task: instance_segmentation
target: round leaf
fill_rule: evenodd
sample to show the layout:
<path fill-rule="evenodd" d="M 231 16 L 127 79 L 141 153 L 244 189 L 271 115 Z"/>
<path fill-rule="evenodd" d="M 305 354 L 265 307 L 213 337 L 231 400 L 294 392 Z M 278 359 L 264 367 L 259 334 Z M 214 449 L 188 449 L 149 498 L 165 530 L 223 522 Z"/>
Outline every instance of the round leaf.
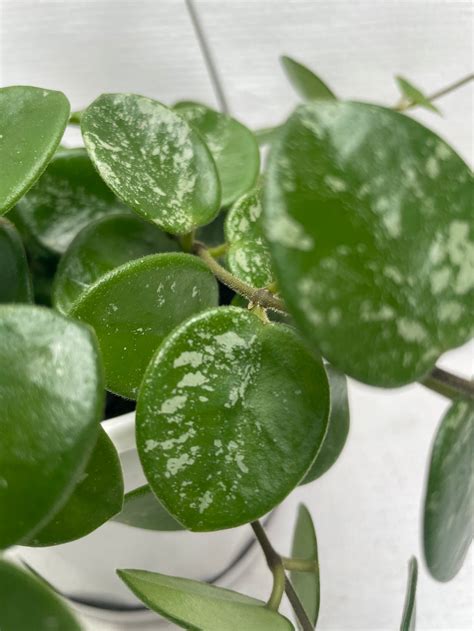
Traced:
<path fill-rule="evenodd" d="M 174 531 L 183 530 L 183 526 L 176 521 L 164 508 L 152 492 L 147 484 L 126 494 L 125 496 L 123 509 L 120 514 L 115 517 L 114 521 L 122 523 L 127 525 L 144 529 L 160 531 Z"/>
<path fill-rule="evenodd" d="M 434 578 L 440 581 L 449 581 L 459 572 L 471 542 L 474 525 L 474 482 L 473 467 L 474 439 L 474 406 L 472 402 L 459 400 L 453 404 L 444 417 L 437 432 L 432 450 L 424 508 L 424 552 L 429 571 Z"/>
<path fill-rule="evenodd" d="M 131 398 L 135 398 L 144 372 L 154 352 L 166 335 L 186 318 L 209 307 L 216 306 L 218 301 L 218 288 L 214 277 L 203 262 L 195 256 L 179 253 L 169 253 L 148 256 L 125 264 L 104 275 L 81 296 L 72 307 L 71 316 L 88 323 L 95 329 L 101 349 L 105 367 L 107 388 L 116 393 Z"/>
<path fill-rule="evenodd" d="M 13 86 L 0 89 L 0 164 L 2 165 L 0 175 L 0 214 L 7 212 L 34 183 L 44 170 L 59 145 L 68 120 L 70 109 L 69 103 L 63 93 L 29 86 Z"/>
<path fill-rule="evenodd" d="M 53 300 L 56 308 L 65 314 L 70 311 L 75 301 L 95 282 L 107 272 L 131 260 L 159 252 L 174 251 L 179 249 L 177 242 L 153 225 L 142 220 L 138 216 L 131 215 L 118 215 L 102 218 L 85 227 L 76 237 L 62 258 L 56 276 L 53 292 Z"/>
<path fill-rule="evenodd" d="M 81 628 L 71 612 L 60 597 L 42 581 L 33 576 L 30 572 L 25 571 L 7 561 L 0 559 L 0 630 L 5 631 L 81 631 Z"/>
<path fill-rule="evenodd" d="M 25 252 L 21 238 L 14 226 L 6 220 L 0 218 L 0 303 L 25 302 L 32 302 L 33 294 L 31 279 Z"/>
<path fill-rule="evenodd" d="M 46 249 L 60 254 L 64 252 L 78 232 L 93 220 L 109 214 L 123 212 L 126 208 L 117 198 L 98 175 L 87 154 L 83 149 L 61 150 L 54 158 L 38 182 L 18 204 L 16 210 L 22 224 L 34 240 Z"/>
<path fill-rule="evenodd" d="M 85 536 L 100 526 L 122 510 L 124 492 L 121 465 L 114 445 L 104 430 L 100 429 L 99 438 L 83 475 L 66 503 L 31 540 L 23 545 L 34 546 L 50 546 L 69 542 Z"/>
<path fill-rule="evenodd" d="M 302 479 L 315 457 L 326 431 L 329 402 L 327 378 L 322 363 L 311 356 L 297 335 L 285 325 L 265 324 L 255 315 L 236 307 L 225 307 L 204 312 L 189 320 L 168 336 L 150 363 L 144 377 L 137 404 L 137 446 L 146 477 L 153 491 L 170 513 L 189 530 L 207 531 L 233 527 L 257 519 L 283 500 Z"/>
<path fill-rule="evenodd" d="M 416 594 L 418 570 L 417 558 L 411 557 L 409 564 L 408 580 L 403 614 L 400 627 L 400 631 L 414 631 L 416 627 Z"/>
<path fill-rule="evenodd" d="M 282 56 L 281 61 L 285 72 L 289 80 L 296 91 L 304 100 L 326 99 L 336 99 L 335 95 L 325 83 L 310 70 L 305 66 L 290 57 Z"/>
<path fill-rule="evenodd" d="M 330 365 L 326 365 L 326 371 L 329 379 L 331 407 L 328 430 L 324 439 L 317 457 L 301 484 L 305 484 L 315 480 L 321 476 L 332 467 L 340 455 L 348 437 L 350 419 L 348 398 L 347 393 L 347 381 L 345 376 Z"/>
<path fill-rule="evenodd" d="M 31 538 L 61 505 L 79 480 L 97 439 L 98 425 L 102 413 L 104 400 L 101 368 L 95 339 L 89 329 L 70 321 L 50 310 L 38 307 L 14 305 L 0 307 L 0 515 L 0 549 Z"/>
<path fill-rule="evenodd" d="M 254 186 L 258 178 L 260 163 L 260 155 L 257 141 L 253 133 L 243 125 L 229 116 L 215 111 L 201 104 L 188 102 L 175 104 L 176 111 L 188 121 L 201 135 L 205 141 L 214 159 L 221 184 L 222 194 L 222 205 L 227 206 Z"/>
<path fill-rule="evenodd" d="M 287 619 L 266 607 L 264 602 L 255 599 L 233 591 L 187 579 L 173 577 L 141 570 L 118 570 L 119 576 L 140 600 L 150 608 L 181 627 L 198 631 L 238 631 L 249 630 L 268 631 L 289 631 L 294 628 Z"/>
<path fill-rule="evenodd" d="M 264 287 L 272 283 L 274 279 L 268 247 L 264 239 L 261 223 L 261 216 L 262 210 L 260 190 L 258 189 L 243 196 L 233 205 L 226 218 L 225 225 L 225 232 L 226 240 L 230 245 L 227 255 L 227 260 L 230 271 L 236 276 L 245 282 L 255 287 Z"/>
<path fill-rule="evenodd" d="M 472 178 L 467 166 L 453 150 L 429 130 L 402 114 L 374 105 L 332 101 L 320 101 L 299 107 L 287 122 L 271 152 L 264 199 L 264 223 L 281 292 L 297 324 L 310 342 L 333 364 L 343 372 L 366 383 L 387 387 L 399 386 L 424 377 L 442 352 L 469 339 L 472 329 L 471 305 L 474 298 L 472 198 Z"/>
<path fill-rule="evenodd" d="M 185 234 L 197 227 L 208 223 L 216 216 L 220 207 L 220 186 L 215 165 L 207 147 L 199 135 L 181 116 L 158 102 L 148 98 L 131 94 L 105 94 L 96 99 L 81 116 L 81 127 L 87 151 L 103 179 L 118 196 L 133 209 L 168 232 L 175 234 Z"/>
<path fill-rule="evenodd" d="M 308 561 L 312 561 L 316 564 L 314 571 L 308 572 L 291 572 L 291 581 L 304 609 L 315 628 L 318 619 L 320 603 L 320 587 L 318 551 L 316 534 L 311 515 L 305 505 L 301 504 L 298 510 L 298 514 L 293 537 L 292 552 L 292 557 L 296 559 L 300 559 Z"/>

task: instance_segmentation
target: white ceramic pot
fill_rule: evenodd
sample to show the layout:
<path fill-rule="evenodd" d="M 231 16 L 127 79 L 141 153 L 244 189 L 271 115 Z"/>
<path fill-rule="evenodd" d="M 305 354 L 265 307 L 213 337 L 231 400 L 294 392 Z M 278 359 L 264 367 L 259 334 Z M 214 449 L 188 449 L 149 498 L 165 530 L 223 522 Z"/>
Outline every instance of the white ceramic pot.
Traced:
<path fill-rule="evenodd" d="M 18 547 L 15 556 L 52 584 L 59 592 L 66 596 L 86 615 L 124 623 L 129 628 L 134 628 L 142 621 L 146 624 L 152 614 L 157 625 L 157 615 L 149 613 L 117 577 L 115 570 L 119 568 L 147 569 L 164 573 L 228 585 L 248 566 L 255 550 L 254 541 L 250 528 L 246 526 L 213 533 L 191 533 L 186 531 L 168 532 L 158 532 L 135 528 L 119 523 L 109 522 L 82 539 L 66 544 L 45 548 Z M 126 492 L 145 483 L 135 444 L 134 412 L 102 422 L 102 425 L 114 443 L 119 454 L 123 470 Z"/>

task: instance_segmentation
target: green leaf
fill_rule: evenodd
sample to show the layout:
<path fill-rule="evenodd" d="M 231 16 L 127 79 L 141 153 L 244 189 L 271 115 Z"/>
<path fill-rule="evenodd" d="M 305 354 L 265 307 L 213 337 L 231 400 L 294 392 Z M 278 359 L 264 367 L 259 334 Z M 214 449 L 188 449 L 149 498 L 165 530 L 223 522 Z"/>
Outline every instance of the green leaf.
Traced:
<path fill-rule="evenodd" d="M 24 227 L 34 240 L 47 250 L 61 254 L 65 251 L 78 232 L 93 220 L 104 216 L 126 211 L 126 207 L 121 203 L 98 175 L 87 154 L 83 149 L 59 151 L 38 182 L 24 198 L 17 205 L 16 211 Z"/>
<path fill-rule="evenodd" d="M 44 170 L 59 145 L 68 120 L 70 109 L 69 103 L 63 93 L 29 86 L 13 86 L 0 89 L 0 164 L 2 165 L 0 177 L 0 214 L 6 213 L 35 182 Z"/>
<path fill-rule="evenodd" d="M 201 137 L 180 115 L 154 100 L 133 94 L 105 94 L 96 99 L 84 112 L 81 119 L 81 127 L 87 151 L 103 179 L 123 201 L 137 212 L 171 234 L 185 234 L 197 227 L 209 223 L 217 214 L 220 207 L 220 185 L 215 164 L 207 147 Z"/>
<path fill-rule="evenodd" d="M 85 536 L 106 522 L 122 510 L 124 492 L 121 466 L 115 447 L 105 431 L 101 428 L 99 434 L 99 438 L 82 477 L 65 504 L 31 540 L 27 541 L 24 545 L 33 546 L 50 546 L 69 542 Z"/>
<path fill-rule="evenodd" d="M 7 220 L 0 218 L 0 303 L 26 302 L 24 303 L 32 302 L 33 298 L 33 293 L 30 274 L 27 261 L 26 255 L 20 235 L 13 225 Z"/>
<path fill-rule="evenodd" d="M 137 445 L 144 472 L 153 491 L 170 513 L 190 531 L 207 531 L 233 527 L 255 520 L 279 504 L 302 479 L 315 457 L 326 431 L 329 403 L 328 382 L 322 363 L 309 354 L 299 337 L 288 326 L 263 323 L 258 317 L 237 307 L 224 307 L 207 311 L 190 319 L 168 336 L 151 361 L 143 379 L 137 406 Z"/>
<path fill-rule="evenodd" d="M 349 405 L 347 391 L 347 381 L 345 376 L 328 364 L 325 366 L 329 381 L 331 408 L 329 419 L 329 427 L 317 457 L 303 481 L 302 485 L 311 482 L 322 476 L 326 471 L 330 469 L 339 457 L 346 442 L 349 430 L 350 418 Z"/>
<path fill-rule="evenodd" d="M 320 589 L 319 566 L 318 551 L 316 533 L 311 515 L 305 505 L 300 504 L 293 537 L 292 552 L 292 557 L 296 559 L 301 559 L 309 561 L 314 561 L 316 569 L 312 572 L 302 572 L 292 571 L 290 577 L 294 588 L 302 604 L 304 609 L 315 628 L 318 619 L 320 604 Z"/>
<path fill-rule="evenodd" d="M 81 627 L 69 609 L 57 595 L 41 581 L 28 572 L 0 558 L 0 630 L 8 631 L 81 631 Z"/>
<path fill-rule="evenodd" d="M 432 576 L 439 581 L 449 581 L 458 573 L 466 556 L 471 542 L 474 525 L 474 479 L 473 464 L 474 442 L 474 406 L 472 402 L 459 400 L 451 406 L 440 424 L 432 449 L 424 508 L 424 552 L 428 568 Z"/>
<path fill-rule="evenodd" d="M 104 362 L 107 388 L 116 393 L 129 398 L 135 398 L 144 372 L 154 352 L 165 336 L 186 318 L 218 303 L 218 288 L 215 278 L 201 260 L 191 255 L 179 253 L 168 253 L 147 256 L 125 264 L 104 275 L 75 302 L 71 310 L 71 316 L 88 323 L 94 328 L 99 341 Z"/>
<path fill-rule="evenodd" d="M 160 229 L 136 216 L 131 215 L 117 215 L 101 218 L 85 227 L 76 237 L 62 258 L 56 276 L 53 292 L 53 299 L 55 307 L 64 313 L 68 313 L 73 305 L 86 290 L 107 272 L 129 261 L 154 253 L 180 250 L 176 241 L 164 233 Z"/>
<path fill-rule="evenodd" d="M 329 99 L 333 100 L 337 98 L 327 85 L 309 69 L 295 60 L 287 56 L 281 56 L 281 62 L 286 75 L 296 92 L 305 100 Z"/>
<path fill-rule="evenodd" d="M 225 223 L 225 234 L 226 240 L 230 245 L 227 255 L 227 261 L 230 271 L 240 279 L 254 287 L 264 287 L 272 283 L 274 279 L 269 250 L 263 235 L 261 223 L 261 216 L 262 210 L 260 189 L 256 189 L 237 200 L 227 215 Z"/>
<path fill-rule="evenodd" d="M 404 115 L 378 106 L 360 103 L 321 101 L 299 107 L 288 121 L 270 155 L 264 198 L 264 223 L 279 287 L 291 314 L 309 342 L 342 372 L 369 384 L 387 387 L 401 386 L 426 376 L 442 353 L 469 340 L 473 329 L 471 306 L 474 299 L 472 197 L 472 176 L 467 166 L 451 148 L 428 129 Z"/>
<path fill-rule="evenodd" d="M 243 125 L 229 116 L 219 113 L 199 103 L 182 102 L 175 105 L 176 111 L 194 128 L 199 132 L 205 141 L 215 161 L 222 189 L 222 205 L 227 206 L 252 188 L 256 183 L 259 174 L 260 158 L 258 143 L 253 133 Z"/>
<path fill-rule="evenodd" d="M 184 529 L 165 509 L 152 492 L 148 485 L 144 485 L 126 494 L 122 512 L 114 518 L 114 521 L 138 528 L 160 531 L 176 531 Z"/>
<path fill-rule="evenodd" d="M 226 216 L 226 212 L 221 212 L 211 223 L 205 226 L 198 228 L 196 232 L 196 239 L 202 242 L 209 247 L 220 245 L 225 241 L 224 232 L 224 223 Z"/>
<path fill-rule="evenodd" d="M 407 588 L 403 614 L 400 627 L 400 631 L 414 631 L 416 627 L 416 594 L 418 570 L 417 559 L 413 556 L 409 562 L 409 568 Z"/>
<path fill-rule="evenodd" d="M 198 631 L 234 631 L 254 630 L 265 631 L 288 631 L 294 628 L 287 619 L 266 607 L 264 602 L 233 591 L 187 579 L 168 576 L 141 570 L 118 570 L 119 576 L 138 598 L 144 602 L 148 607 L 182 628 Z"/>
<path fill-rule="evenodd" d="M 397 76 L 396 79 L 398 86 L 402 94 L 408 101 L 411 104 L 420 106 L 437 113 L 440 114 L 439 109 L 415 86 L 401 76 Z"/>
<path fill-rule="evenodd" d="M 94 336 L 90 330 L 71 321 L 50 310 L 32 306 L 0 306 L 0 437 L 0 549 L 31 538 L 61 506 L 80 479 L 97 439 L 98 425 L 103 411 L 104 395 L 100 362 Z"/>

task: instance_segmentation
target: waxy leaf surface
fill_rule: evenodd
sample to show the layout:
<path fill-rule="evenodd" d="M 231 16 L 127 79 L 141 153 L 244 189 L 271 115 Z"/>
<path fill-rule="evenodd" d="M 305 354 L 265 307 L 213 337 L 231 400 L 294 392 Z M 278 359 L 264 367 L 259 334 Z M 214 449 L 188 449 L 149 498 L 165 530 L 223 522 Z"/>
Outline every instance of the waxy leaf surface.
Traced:
<path fill-rule="evenodd" d="M 133 215 L 116 215 L 102 218 L 86 226 L 76 237 L 62 258 L 57 271 L 53 292 L 54 306 L 64 313 L 68 313 L 81 295 L 104 274 L 129 261 L 151 254 L 179 250 L 178 243 L 155 226 Z"/>
<path fill-rule="evenodd" d="M 93 220 L 115 213 L 124 212 L 126 208 L 105 184 L 98 174 L 84 149 L 62 150 L 57 153 L 38 182 L 18 204 L 16 210 L 22 224 L 32 238 L 47 250 L 62 254 L 67 248 L 78 232 Z"/>
<path fill-rule="evenodd" d="M 327 99 L 336 99 L 334 94 L 327 85 L 308 68 L 295 60 L 287 56 L 281 56 L 281 62 L 285 72 L 294 89 L 304 100 Z"/>
<path fill-rule="evenodd" d="M 28 303 L 33 301 L 33 292 L 28 264 L 24 247 L 20 236 L 14 225 L 4 219 L 0 218 L 0 303 L 8 303 L 21 302 Z"/>
<path fill-rule="evenodd" d="M 50 310 L 31 306 L 0 306 L 0 549 L 31 538 L 61 506 L 80 479 L 97 439 L 99 422 L 103 411 L 104 396 L 100 360 L 94 336 L 89 329 L 71 321 Z"/>
<path fill-rule="evenodd" d="M 175 234 L 185 234 L 197 227 L 209 223 L 219 211 L 221 198 L 220 185 L 214 160 L 202 138 L 178 113 L 151 99 L 133 94 L 104 94 L 94 101 L 81 116 L 81 127 L 86 148 L 99 173 L 108 185 L 128 206 L 166 231 Z"/>
<path fill-rule="evenodd" d="M 367 383 L 386 387 L 399 386 L 426 376 L 441 353 L 468 340 L 473 330 L 472 309 L 474 294 L 474 246 L 472 214 L 472 175 L 463 160 L 439 137 L 409 117 L 378 106 L 350 102 L 320 101 L 299 107 L 285 125 L 270 155 L 264 198 L 264 223 L 278 283 L 288 308 L 307 339 L 336 367 L 346 374 Z"/>
<path fill-rule="evenodd" d="M 183 526 L 176 521 L 164 508 L 153 493 L 147 484 L 125 494 L 123 510 L 113 520 L 131 526 L 150 530 L 165 531 L 172 531 L 183 530 Z"/>
<path fill-rule="evenodd" d="M 431 455 L 424 509 L 424 550 L 426 562 L 431 575 L 439 581 L 449 581 L 458 573 L 466 556 L 472 539 L 474 526 L 474 404 L 470 401 L 459 400 L 452 405 L 442 420 L 436 435 Z"/>
<path fill-rule="evenodd" d="M 29 86 L 12 86 L 0 89 L 0 214 L 7 212 L 35 182 L 44 170 L 58 147 L 68 120 L 70 109 L 69 103 L 63 93 Z"/>
<path fill-rule="evenodd" d="M 329 405 L 328 382 L 322 363 L 311 356 L 296 333 L 284 325 L 265 324 L 255 315 L 236 307 L 224 307 L 205 312 L 189 320 L 168 336 L 152 359 L 143 379 L 137 405 L 137 444 L 141 461 L 149 484 L 166 509 L 189 530 L 207 531 L 233 527 L 257 519 L 282 501 L 301 480 L 314 460 L 327 428 Z"/>
<path fill-rule="evenodd" d="M 267 608 L 263 602 L 239 593 L 204 583 L 182 578 L 178 578 L 141 570 L 118 570 L 119 576 L 138 598 L 150 608 L 181 627 L 195 631 L 281 631 L 289 631 L 294 628 L 289 621 L 279 614 Z"/>
<path fill-rule="evenodd" d="M 253 133 L 243 125 L 231 117 L 215 111 L 201 104 L 189 102 L 182 102 L 175 106 L 176 111 L 188 121 L 203 137 L 214 159 L 221 184 L 222 194 L 222 205 L 226 207 L 255 185 L 259 173 L 260 157 L 257 140 Z"/>
<path fill-rule="evenodd" d="M 316 533 L 311 515 L 305 505 L 301 504 L 298 510 L 298 514 L 293 537 L 292 550 L 292 558 L 315 562 L 314 571 L 299 572 L 295 571 L 291 572 L 291 581 L 300 600 L 303 607 L 314 627 L 316 627 L 319 612 L 320 602 L 320 589 L 319 566 L 318 551 Z"/>
<path fill-rule="evenodd" d="M 416 627 L 416 594 L 418 571 L 417 558 L 411 557 L 409 564 L 407 588 L 402 619 L 400 627 L 400 631 L 414 631 Z"/>
<path fill-rule="evenodd" d="M 135 398 L 144 372 L 154 352 L 166 335 L 185 319 L 209 307 L 216 306 L 218 301 L 218 288 L 214 277 L 203 262 L 193 255 L 178 253 L 168 253 L 147 256 L 125 264 L 104 275 L 75 301 L 70 315 L 90 324 L 97 334 L 104 362 L 107 388 L 116 393 L 131 398 Z"/>

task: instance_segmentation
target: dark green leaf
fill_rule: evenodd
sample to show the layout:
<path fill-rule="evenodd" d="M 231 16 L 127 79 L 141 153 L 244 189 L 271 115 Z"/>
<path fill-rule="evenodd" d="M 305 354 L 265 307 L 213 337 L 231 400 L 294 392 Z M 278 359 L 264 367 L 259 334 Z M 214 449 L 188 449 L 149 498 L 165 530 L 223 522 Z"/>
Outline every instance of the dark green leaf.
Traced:
<path fill-rule="evenodd" d="M 336 99 L 336 97 L 327 85 L 309 69 L 295 60 L 286 56 L 281 56 L 281 62 L 285 72 L 294 89 L 304 100 L 327 99 Z"/>
<path fill-rule="evenodd" d="M 209 247 L 214 247 L 223 243 L 225 239 L 224 234 L 224 223 L 226 215 L 226 212 L 221 212 L 211 223 L 197 229 L 196 234 L 196 239 L 204 243 Z"/>
<path fill-rule="evenodd" d="M 423 107 L 427 109 L 435 112 L 439 114 L 440 112 L 438 108 L 417 88 L 412 84 L 401 76 L 397 76 L 396 79 L 397 83 L 402 94 L 409 103 Z"/>
<path fill-rule="evenodd" d="M 104 398 L 101 367 L 95 339 L 90 330 L 69 320 L 50 310 L 32 306 L 0 306 L 0 410 L 0 549 L 31 538 L 61 506 L 80 479 L 97 439 L 98 425 L 103 409 Z"/>
<path fill-rule="evenodd" d="M 292 557 L 296 559 L 301 559 L 315 562 L 315 568 L 313 572 L 291 572 L 291 581 L 296 592 L 308 616 L 314 627 L 316 627 L 319 612 L 320 602 L 320 586 L 318 553 L 316 533 L 311 515 L 305 505 L 300 504 L 295 528 L 293 537 L 292 552 Z"/>
<path fill-rule="evenodd" d="M 29 86 L 12 86 L 0 89 L 0 214 L 7 212 L 34 183 L 44 170 L 58 147 L 69 117 L 70 105 L 63 93 Z"/>
<path fill-rule="evenodd" d="M 251 131 L 230 116 L 219 113 L 201 104 L 186 102 L 175 104 L 175 110 L 189 122 L 203 137 L 215 161 L 221 184 L 222 192 L 222 205 L 227 206 L 254 186 L 258 178 L 260 163 L 260 157 L 258 145 L 255 137 Z"/>
<path fill-rule="evenodd" d="M 153 493 L 147 484 L 126 494 L 122 512 L 113 519 L 116 521 L 131 526 L 150 530 L 165 531 L 172 531 L 183 530 L 183 526 L 176 521 L 165 509 Z"/>
<path fill-rule="evenodd" d="M 150 608 L 181 627 L 195 631 L 289 631 L 294 628 L 287 619 L 266 607 L 264 602 L 255 599 L 233 591 L 187 579 L 173 577 L 141 570 L 118 570 L 119 576 L 133 592 L 138 597 Z"/>
<path fill-rule="evenodd" d="M 71 612 L 60 598 L 41 581 L 28 572 L 15 565 L 4 560 L 0 559 L 0 630 L 5 631 L 81 631 L 81 627 Z"/>
<path fill-rule="evenodd" d="M 60 544 L 75 540 L 85 536 L 100 526 L 122 510 L 124 492 L 121 465 L 114 445 L 104 430 L 100 429 L 98 440 L 91 457 L 79 482 L 65 504 L 32 539 L 24 544 L 30 546 L 48 546 Z"/>
<path fill-rule="evenodd" d="M 186 318 L 209 307 L 216 306 L 218 301 L 217 283 L 205 264 L 196 257 L 180 253 L 168 253 L 148 256 L 125 264 L 104 275 L 76 301 L 71 311 L 71 316 L 88 323 L 94 328 L 98 338 L 104 361 L 107 387 L 112 391 L 130 398 L 135 398 L 144 372 L 154 352 L 166 335 Z"/>
<path fill-rule="evenodd" d="M 32 284 L 25 251 L 23 245 L 21 238 L 14 225 L 4 219 L 0 218 L 0 303 L 25 302 L 32 302 L 33 296 Z"/>
<path fill-rule="evenodd" d="M 230 271 L 240 279 L 252 286 L 257 288 L 264 287 L 272 283 L 274 279 L 269 250 L 264 238 L 261 223 L 261 217 L 262 209 L 260 188 L 243 196 L 233 205 L 226 218 L 225 225 L 225 234 L 226 240 L 230 245 L 227 255 L 227 260 Z"/>
<path fill-rule="evenodd" d="M 87 154 L 83 149 L 59 151 L 38 182 L 24 198 L 18 203 L 16 211 L 23 225 L 34 240 L 46 249 L 60 254 L 64 252 L 78 232 L 90 222 L 101 217 L 126 210 L 125 206 L 121 203 L 98 175 Z"/>
<path fill-rule="evenodd" d="M 399 386 L 424 377 L 431 369 L 441 353 L 468 340 L 473 330 L 471 307 L 474 298 L 472 196 L 472 177 L 468 167 L 454 151 L 433 133 L 405 115 L 375 105 L 332 101 L 320 101 L 299 107 L 290 118 L 271 152 L 264 196 L 264 225 L 269 242 L 278 283 L 288 308 L 307 339 L 336 367 L 346 374 L 367 383 L 386 387 Z"/>
<path fill-rule="evenodd" d="M 326 365 L 326 371 L 328 376 L 330 389 L 331 410 L 329 418 L 329 427 L 317 457 L 303 481 L 302 485 L 311 482 L 323 475 L 337 460 L 346 442 L 349 430 L 350 417 L 347 390 L 347 381 L 345 376 L 330 365 Z"/>
<path fill-rule="evenodd" d="M 474 525 L 474 476 L 473 465 L 474 443 L 474 406 L 471 401 L 459 401 L 453 403 L 440 424 L 432 449 L 424 508 L 424 552 L 429 571 L 434 578 L 440 581 L 449 581 L 458 573 L 466 556 L 471 542 Z"/>
<path fill-rule="evenodd" d="M 407 588 L 403 614 L 400 627 L 400 631 L 414 631 L 416 627 L 416 594 L 418 570 L 417 559 L 412 557 L 409 563 L 409 568 Z"/>
<path fill-rule="evenodd" d="M 154 253 L 179 250 L 178 243 L 155 226 L 142 220 L 138 216 L 131 215 L 118 215 L 102 218 L 86 226 L 76 237 L 62 258 L 56 276 L 53 293 L 53 300 L 56 308 L 65 313 L 70 311 L 75 301 L 95 282 L 107 272 L 129 261 Z"/>
<path fill-rule="evenodd" d="M 103 179 L 121 199 L 137 212 L 171 234 L 185 234 L 197 227 L 209 223 L 217 214 L 220 207 L 220 185 L 215 164 L 207 147 L 201 137 L 180 115 L 154 100 L 133 94 L 105 94 L 96 99 L 81 116 L 81 127 L 87 151 Z"/>
<path fill-rule="evenodd" d="M 233 527 L 257 519 L 283 500 L 302 479 L 315 457 L 326 431 L 329 403 L 328 382 L 322 363 L 309 354 L 298 336 L 288 326 L 263 323 L 257 316 L 237 307 L 222 307 L 199 314 L 179 327 L 168 336 L 150 363 L 140 390 L 137 409 L 137 444 L 142 465 L 151 488 L 169 512 L 189 530 L 207 531 Z"/>

